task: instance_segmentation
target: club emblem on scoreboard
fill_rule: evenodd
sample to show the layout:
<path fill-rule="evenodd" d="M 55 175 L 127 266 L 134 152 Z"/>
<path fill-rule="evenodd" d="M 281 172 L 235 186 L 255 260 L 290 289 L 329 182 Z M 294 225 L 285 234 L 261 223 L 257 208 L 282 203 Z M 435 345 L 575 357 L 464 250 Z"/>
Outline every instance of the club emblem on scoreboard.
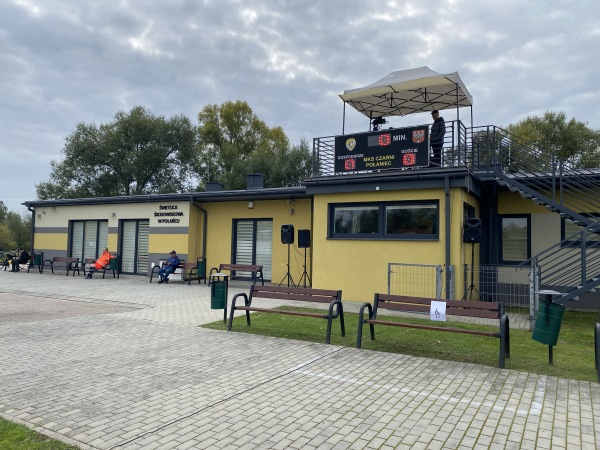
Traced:
<path fill-rule="evenodd" d="M 412 133 L 412 141 L 417 144 L 424 142 L 425 138 L 425 130 L 421 129 L 422 130 L 414 130 Z"/>
<path fill-rule="evenodd" d="M 356 145 L 356 139 L 354 138 L 350 138 L 348 139 L 347 139 L 345 144 L 347 149 L 352 152 L 355 149 Z"/>

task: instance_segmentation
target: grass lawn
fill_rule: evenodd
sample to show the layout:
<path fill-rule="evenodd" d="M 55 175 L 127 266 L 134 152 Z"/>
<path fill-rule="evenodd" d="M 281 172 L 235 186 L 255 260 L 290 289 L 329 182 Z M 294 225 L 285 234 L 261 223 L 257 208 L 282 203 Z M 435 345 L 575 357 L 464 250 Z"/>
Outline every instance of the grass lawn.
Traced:
<path fill-rule="evenodd" d="M 548 346 L 532 340 L 530 331 L 510 329 L 511 357 L 506 360 L 506 368 L 527 372 L 593 382 L 598 381 L 594 358 L 594 326 L 598 320 L 598 313 L 566 311 L 564 317 L 557 346 L 553 348 L 553 365 L 548 364 Z M 388 326 L 375 326 L 375 341 L 370 340 L 368 326 L 363 327 L 362 349 L 397 353 L 498 367 L 499 339 L 481 336 L 473 336 L 460 333 L 439 332 Z M 325 343 L 326 320 L 269 313 L 252 313 L 252 326 L 246 326 L 245 316 L 234 319 L 232 331 Z M 346 337 L 341 337 L 339 320 L 334 320 L 330 344 L 355 348 L 359 315 L 345 312 Z M 446 322 L 453 327 L 490 330 L 497 330 L 497 327 Z M 211 329 L 226 330 L 226 325 L 221 321 L 202 326 Z M 401 321 L 432 324 L 428 319 L 405 319 Z M 399 320 L 394 317 L 378 316 L 381 320 Z M 300 308 L 284 307 L 292 310 Z"/>
<path fill-rule="evenodd" d="M 0 418 L 0 449 L 5 450 L 75 450 L 78 448 L 50 438 L 31 430 L 27 427 L 16 424 Z"/>

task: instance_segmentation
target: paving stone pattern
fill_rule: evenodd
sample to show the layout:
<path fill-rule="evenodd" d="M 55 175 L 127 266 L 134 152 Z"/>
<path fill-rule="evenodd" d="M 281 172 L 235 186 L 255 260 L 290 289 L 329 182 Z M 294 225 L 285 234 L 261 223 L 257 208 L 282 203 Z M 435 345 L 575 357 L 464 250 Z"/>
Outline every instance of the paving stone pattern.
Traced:
<path fill-rule="evenodd" d="M 600 385 L 489 367 L 311 343 L 203 329 L 196 325 L 223 319 L 223 310 L 210 310 L 210 289 L 205 285 L 177 283 L 158 285 L 141 276 L 87 280 L 56 274 L 0 273 L 0 321 L 0 416 L 85 449 L 220 449 L 286 448 L 318 449 L 462 449 L 481 448 L 596 449 L 600 444 Z M 229 296 L 247 290 L 247 285 L 231 286 Z M 18 311 L 18 299 L 22 299 L 26 314 Z"/>

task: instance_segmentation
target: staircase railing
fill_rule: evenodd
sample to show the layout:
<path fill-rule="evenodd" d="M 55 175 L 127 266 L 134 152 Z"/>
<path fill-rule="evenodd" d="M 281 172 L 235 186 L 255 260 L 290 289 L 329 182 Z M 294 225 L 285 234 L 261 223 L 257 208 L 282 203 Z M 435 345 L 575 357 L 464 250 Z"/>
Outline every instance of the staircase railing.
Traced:
<path fill-rule="evenodd" d="M 541 252 L 522 264 L 522 266 L 530 265 L 537 278 L 538 289 L 548 289 L 558 291 L 564 295 L 555 298 L 555 302 L 562 304 L 575 299 L 580 295 L 590 291 L 600 285 L 600 228 L 599 224 L 593 224 L 572 235 Z"/>
<path fill-rule="evenodd" d="M 491 126 L 469 128 L 469 138 L 470 148 L 468 166 L 473 172 L 495 177 L 498 182 L 508 186 L 511 190 L 519 192 L 523 197 L 530 198 L 538 204 L 542 204 L 552 211 L 560 213 L 582 225 L 591 225 L 598 219 L 587 213 L 600 211 L 600 170 L 596 169 L 579 168 L 571 161 L 532 147 L 524 140 L 498 127 Z"/>
<path fill-rule="evenodd" d="M 576 233 L 536 255 L 521 265 L 530 265 L 537 278 L 538 289 L 551 289 L 564 294 L 553 301 L 565 303 L 600 285 L 600 222 L 596 212 L 600 211 L 600 170 L 580 168 L 572 161 L 530 146 L 525 141 L 503 129 L 493 126 L 470 128 L 469 140 L 471 149 L 469 167 L 476 175 L 492 177 L 499 183 L 533 201 L 585 227 Z"/>

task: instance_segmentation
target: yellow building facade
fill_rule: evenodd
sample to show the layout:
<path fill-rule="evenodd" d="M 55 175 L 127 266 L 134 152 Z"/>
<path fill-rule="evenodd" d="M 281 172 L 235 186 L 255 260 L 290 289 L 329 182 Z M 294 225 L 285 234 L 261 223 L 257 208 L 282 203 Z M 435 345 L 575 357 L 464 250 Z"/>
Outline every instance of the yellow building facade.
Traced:
<path fill-rule="evenodd" d="M 360 302 L 371 300 L 375 292 L 389 292 L 390 264 L 440 267 L 444 273 L 453 267 L 454 275 L 446 278 L 436 295 L 442 298 L 463 298 L 466 289 L 463 269 L 492 259 L 494 252 L 501 254 L 502 220 L 525 220 L 527 225 L 527 255 L 543 250 L 561 239 L 564 228 L 560 217 L 512 192 L 500 192 L 493 198 L 479 190 L 467 170 L 450 169 L 418 175 L 409 171 L 308 178 L 303 187 L 268 189 L 254 186 L 238 191 L 213 191 L 196 193 L 26 202 L 34 218 L 33 250 L 44 252 L 44 260 L 59 256 L 96 257 L 103 245 L 119 255 L 121 273 L 148 277 L 153 266 L 166 259 L 172 249 L 187 263 L 205 259 L 207 272 L 222 263 L 260 264 L 264 267 L 265 280 L 273 284 L 288 283 L 326 289 L 342 289 L 344 300 Z M 407 208 L 412 214 L 426 206 L 430 224 L 413 223 L 409 230 L 398 229 L 390 220 L 394 213 Z M 480 218 L 484 226 L 476 243 L 465 241 L 465 224 L 468 218 Z M 357 220 L 359 212 L 365 218 L 365 211 L 372 211 L 373 229 L 362 229 Z M 284 243 L 282 236 L 282 227 L 293 227 L 293 242 Z M 301 229 L 309 244 L 299 245 L 298 234 Z M 353 213 L 352 231 L 346 227 Z M 494 209 L 496 215 L 487 218 L 489 209 Z M 432 296 L 424 292 L 416 292 L 412 295 Z"/>

